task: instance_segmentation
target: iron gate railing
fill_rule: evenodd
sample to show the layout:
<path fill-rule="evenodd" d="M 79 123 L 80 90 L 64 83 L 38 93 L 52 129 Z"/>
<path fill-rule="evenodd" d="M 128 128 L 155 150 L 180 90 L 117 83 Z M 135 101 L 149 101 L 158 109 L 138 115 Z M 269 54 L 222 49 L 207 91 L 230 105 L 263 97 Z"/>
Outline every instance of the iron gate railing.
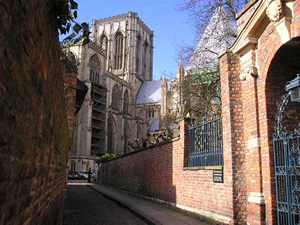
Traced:
<path fill-rule="evenodd" d="M 193 127 L 193 125 L 189 130 L 189 158 L 188 165 L 189 167 L 204 166 L 218 166 L 223 165 L 223 152 L 222 129 L 222 118 L 218 118 L 210 121 L 205 120 L 203 124 Z"/>
<path fill-rule="evenodd" d="M 276 117 L 277 123 L 275 129 L 276 133 L 273 134 L 274 163 L 275 171 L 276 188 L 277 208 L 277 225 L 300 225 L 300 123 L 297 128 L 293 131 L 283 132 L 282 122 L 283 114 L 285 108 L 289 101 L 289 94 L 283 96 L 283 102 L 278 106 L 279 112 Z"/>
<path fill-rule="evenodd" d="M 294 132 L 290 133 L 286 132 L 284 133 L 279 133 L 278 135 L 274 135 L 273 140 L 275 159 L 276 186 L 277 200 L 277 206 L 278 224 L 282 224 L 286 225 L 293 224 L 300 224 L 300 133 Z"/>

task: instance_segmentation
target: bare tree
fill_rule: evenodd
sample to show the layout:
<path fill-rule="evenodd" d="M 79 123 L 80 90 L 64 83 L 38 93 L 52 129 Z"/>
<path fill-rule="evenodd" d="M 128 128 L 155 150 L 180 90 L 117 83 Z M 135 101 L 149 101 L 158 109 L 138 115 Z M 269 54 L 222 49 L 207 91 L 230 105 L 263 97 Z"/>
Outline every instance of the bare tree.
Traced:
<path fill-rule="evenodd" d="M 197 49 L 197 43 L 199 42 L 200 38 L 205 39 L 203 36 L 205 31 L 208 32 L 207 29 L 208 24 L 211 22 L 213 16 L 218 8 L 222 8 L 226 11 L 226 15 L 224 14 L 219 14 L 220 16 L 214 18 L 216 24 L 222 20 L 228 24 L 232 23 L 233 25 L 235 22 L 235 18 L 237 14 L 250 0 L 181 0 L 178 6 L 178 10 L 187 11 L 189 15 L 189 20 L 188 22 L 192 24 L 193 29 L 195 33 L 195 42 L 191 45 L 186 44 L 182 43 L 177 47 L 178 55 L 178 61 L 181 57 L 184 65 L 188 64 L 193 54 L 194 56 Z M 221 40 L 229 36 L 236 37 L 236 32 L 233 32 L 232 29 L 223 29 L 222 34 L 217 37 Z M 217 29 L 213 27 L 209 32 L 213 33 Z M 215 52 L 217 57 L 220 52 Z M 212 35 L 208 34 L 205 36 L 208 37 Z M 201 51 L 205 51 L 202 48 Z"/>
<path fill-rule="evenodd" d="M 249 0 L 212 0 L 208 1 L 200 0 L 181 0 L 183 1 L 179 8 L 182 10 L 186 10 L 190 13 L 190 17 L 194 25 L 197 39 L 201 38 L 196 46 L 191 46 L 184 44 L 178 48 L 178 55 L 182 60 L 185 66 L 185 76 L 183 81 L 174 86 L 174 89 L 185 97 L 182 113 L 185 115 L 189 113 L 191 117 L 201 122 L 202 117 L 208 117 L 214 114 L 221 114 L 220 87 L 219 68 L 218 55 L 230 47 L 236 38 L 237 34 L 235 23 L 235 19 L 237 12 L 249 2 Z"/>
<path fill-rule="evenodd" d="M 182 102 L 183 102 L 181 116 L 185 116 L 189 115 L 197 123 L 202 121 L 203 117 L 212 117 L 221 114 L 221 106 L 220 85 L 219 68 L 218 64 L 214 65 L 209 68 L 202 68 L 196 71 L 188 71 L 185 76 L 185 78 L 182 82 L 178 82 L 174 85 L 174 89 L 178 92 L 180 92 L 183 97 Z"/>
<path fill-rule="evenodd" d="M 190 22 L 194 23 L 195 30 L 198 36 L 197 40 L 203 34 L 204 30 L 213 14 L 217 8 L 221 6 L 224 7 L 228 14 L 231 20 L 234 21 L 237 13 L 251 0 L 182 0 L 182 4 L 179 4 L 178 9 L 181 10 L 188 11 L 190 16 Z"/>

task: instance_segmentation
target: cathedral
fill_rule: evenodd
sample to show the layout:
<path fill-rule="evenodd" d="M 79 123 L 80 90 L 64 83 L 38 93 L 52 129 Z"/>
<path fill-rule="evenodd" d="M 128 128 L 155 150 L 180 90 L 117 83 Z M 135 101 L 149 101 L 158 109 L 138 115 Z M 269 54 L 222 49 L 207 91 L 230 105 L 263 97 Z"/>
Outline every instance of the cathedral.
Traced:
<path fill-rule="evenodd" d="M 77 67 L 77 78 L 86 85 L 88 90 L 80 110 L 75 117 L 73 136 L 70 157 L 70 168 L 74 171 L 86 171 L 90 168 L 94 170 L 98 157 L 106 153 L 114 153 L 120 155 L 128 153 L 129 149 L 128 143 L 132 143 L 137 139 L 145 138 L 148 132 L 155 132 L 160 129 L 162 105 L 162 80 L 153 80 L 153 32 L 139 17 L 134 11 L 129 13 L 92 21 L 91 41 L 84 46 L 80 43 L 63 45 L 63 50 L 68 57 Z"/>
<path fill-rule="evenodd" d="M 181 60 L 177 71 L 177 78 L 167 81 L 165 77 L 160 80 L 153 80 L 153 32 L 139 17 L 137 13 L 133 12 L 92 21 L 91 41 L 84 46 L 81 42 L 74 44 L 70 43 L 63 45 L 63 50 L 66 55 L 77 67 L 77 77 L 86 86 L 88 90 L 81 107 L 75 118 L 70 156 L 70 169 L 74 171 L 86 171 L 90 168 L 96 169 L 96 160 L 105 153 L 112 153 L 120 155 L 126 154 L 131 151 L 130 145 L 137 140 L 145 139 L 149 133 L 155 133 L 169 125 L 161 122 L 166 121 L 171 114 L 178 118 L 183 115 L 184 110 L 188 97 L 181 92 L 180 85 L 189 74 L 199 74 L 199 69 L 211 66 L 217 62 L 217 55 L 225 50 L 233 41 L 236 33 L 234 24 L 229 20 L 226 11 L 220 7 L 214 13 L 185 70 Z"/>

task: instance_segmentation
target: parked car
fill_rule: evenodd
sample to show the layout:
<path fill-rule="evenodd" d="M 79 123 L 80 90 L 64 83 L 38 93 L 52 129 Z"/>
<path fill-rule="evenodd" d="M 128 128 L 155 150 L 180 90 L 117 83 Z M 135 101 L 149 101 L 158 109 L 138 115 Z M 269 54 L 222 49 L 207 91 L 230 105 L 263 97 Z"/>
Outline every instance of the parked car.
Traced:
<path fill-rule="evenodd" d="M 78 172 L 78 178 L 81 179 L 88 179 L 88 172 Z"/>
<path fill-rule="evenodd" d="M 78 178 L 78 174 L 75 172 L 69 171 L 68 175 L 68 179 L 77 179 Z"/>
<path fill-rule="evenodd" d="M 78 172 L 78 178 L 81 179 L 88 179 L 88 173 L 90 172 Z M 97 175 L 93 172 L 91 172 L 90 177 L 91 178 L 95 178 L 96 176 Z"/>

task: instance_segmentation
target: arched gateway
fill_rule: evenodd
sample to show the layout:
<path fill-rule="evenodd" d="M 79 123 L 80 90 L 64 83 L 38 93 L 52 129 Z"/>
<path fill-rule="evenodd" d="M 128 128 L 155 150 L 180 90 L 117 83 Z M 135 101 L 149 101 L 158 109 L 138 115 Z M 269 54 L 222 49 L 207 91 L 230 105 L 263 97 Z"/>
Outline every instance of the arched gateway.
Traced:
<path fill-rule="evenodd" d="M 277 194 L 275 200 L 277 208 L 277 224 L 300 224 L 300 102 L 294 102 L 290 92 L 286 92 L 292 84 L 291 81 L 300 86 L 300 77 L 295 78 L 295 74 L 300 73 L 300 40 L 296 38 L 283 45 L 276 53 L 272 61 L 268 71 L 266 86 L 266 94 L 267 102 L 271 103 L 267 105 L 269 136 L 273 133 L 272 138 L 272 146 L 274 161 L 275 190 L 272 185 L 273 192 Z M 277 114 L 274 120 L 274 113 L 278 113 Z"/>
<path fill-rule="evenodd" d="M 220 56 L 220 64 L 222 99 L 224 166 L 224 174 L 233 177 L 224 178 L 226 184 L 232 187 L 232 198 L 233 220 L 234 224 L 299 224 L 300 212 L 300 181 L 298 175 L 292 178 L 292 169 L 284 170 L 278 169 L 283 161 L 288 159 L 282 152 L 283 141 L 274 142 L 274 137 L 276 122 L 275 118 L 278 113 L 278 107 L 282 102 L 281 96 L 287 93 L 285 89 L 287 82 L 293 80 L 300 71 L 300 0 L 292 1 L 262 0 L 260 1 L 252 1 L 238 14 L 239 34 L 236 41 L 229 51 Z M 293 131 L 300 122 L 300 103 L 290 102 L 284 112 L 282 121 L 283 131 Z M 284 147 L 300 152 L 299 140 L 297 136 L 293 144 L 298 147 L 291 148 L 292 142 Z M 299 164 L 299 175 L 300 173 L 300 153 L 297 157 Z M 299 189 L 299 192 L 292 192 Z"/>

